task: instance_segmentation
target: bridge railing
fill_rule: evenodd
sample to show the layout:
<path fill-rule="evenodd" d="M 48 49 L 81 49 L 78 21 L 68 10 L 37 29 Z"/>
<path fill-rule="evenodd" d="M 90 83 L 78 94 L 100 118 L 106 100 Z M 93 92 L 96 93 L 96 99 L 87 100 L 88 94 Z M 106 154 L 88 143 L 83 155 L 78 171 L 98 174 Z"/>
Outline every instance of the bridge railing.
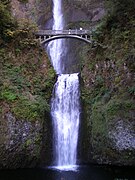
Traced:
<path fill-rule="evenodd" d="M 86 35 L 84 34 L 90 35 L 92 33 L 92 29 L 90 30 L 77 29 L 73 30 L 69 29 L 70 30 L 40 30 L 34 34 L 39 35 L 65 35 L 69 34 L 76 35 Z"/>

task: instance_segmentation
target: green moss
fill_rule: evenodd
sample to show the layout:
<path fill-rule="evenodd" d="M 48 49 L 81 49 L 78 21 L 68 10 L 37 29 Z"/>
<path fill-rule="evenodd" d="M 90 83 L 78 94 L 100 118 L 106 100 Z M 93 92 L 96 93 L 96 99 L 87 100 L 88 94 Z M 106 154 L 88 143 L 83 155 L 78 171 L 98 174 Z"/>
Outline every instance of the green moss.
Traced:
<path fill-rule="evenodd" d="M 125 102 L 121 99 L 116 100 L 115 98 L 115 100 L 111 100 L 107 103 L 105 103 L 102 101 L 98 101 L 94 103 L 92 107 L 90 119 L 89 119 L 91 122 L 91 127 L 90 129 L 89 127 L 89 132 L 91 128 L 91 132 L 92 133 L 89 133 L 91 145 L 92 146 L 91 150 L 92 154 L 92 158 L 97 161 L 103 163 L 103 162 L 107 162 L 108 164 L 108 159 L 113 162 L 112 163 L 116 162 L 121 163 L 121 164 L 127 162 L 132 162 L 132 159 L 133 155 L 131 154 L 129 155 L 126 151 L 121 152 L 121 155 L 113 148 L 109 137 L 109 133 L 110 129 L 113 129 L 113 121 L 116 121 L 117 118 L 123 118 L 123 116 L 125 120 L 129 121 L 129 119 L 132 120 L 132 117 L 129 117 L 129 112 L 134 112 L 133 107 L 133 102 L 125 101 Z M 121 104 L 123 102 L 122 109 L 120 108 Z M 85 144 L 85 146 L 88 146 L 88 144 Z M 86 139 L 85 142 L 87 142 L 88 143 Z"/>
<path fill-rule="evenodd" d="M 3 104 L 3 101 L 7 103 L 11 112 L 12 112 L 17 119 L 23 119 L 33 121 L 37 120 L 42 120 L 45 114 L 45 112 L 49 112 L 50 108 L 50 99 L 53 87 L 55 80 L 55 73 L 50 63 L 47 58 L 47 56 L 43 49 L 34 41 L 30 29 L 25 28 L 21 30 L 16 29 L 14 33 L 12 38 L 18 39 L 7 44 L 10 48 L 4 47 L 0 49 L 0 65 L 1 69 L 0 74 L 0 100 Z"/>
<path fill-rule="evenodd" d="M 38 71 L 37 75 L 32 78 L 30 69 L 29 69 L 28 73 L 24 74 L 25 71 L 26 73 L 26 68 L 30 68 L 28 67 L 23 67 L 11 66 L 14 64 L 6 64 L 3 68 L 3 72 L 2 76 L 4 77 L 1 84 L 0 99 L 1 101 L 5 101 L 8 103 L 10 103 L 11 111 L 17 119 L 26 119 L 31 121 L 35 120 L 40 119 L 44 116 L 44 113 L 49 111 L 50 109 L 49 103 L 52 90 L 54 82 L 54 78 L 55 74 L 52 70 L 50 70 L 48 80 L 44 75 L 39 72 Z M 34 69 L 36 69 L 35 66 Z"/>
<path fill-rule="evenodd" d="M 45 112 L 48 111 L 49 111 L 49 106 L 45 99 L 44 100 L 40 97 L 37 97 L 33 100 L 31 100 L 27 98 L 22 96 L 22 97 L 20 96 L 18 101 L 13 105 L 12 106 L 11 111 L 17 119 L 27 119 L 31 121 L 34 121 L 38 119 L 38 120 L 42 120 L 42 116 L 43 117 Z"/>
<path fill-rule="evenodd" d="M 125 118 L 127 118 L 127 114 L 130 112 L 135 110 L 134 100 L 129 100 L 119 99 L 119 97 L 112 97 L 106 104 L 102 99 L 100 100 L 95 102 L 92 106 L 92 112 L 91 119 L 94 124 L 96 123 L 97 124 L 95 129 L 98 131 L 101 128 L 98 128 L 98 124 L 100 126 L 102 123 L 104 127 L 104 123 L 109 123 L 109 121 L 118 117 Z"/>
<path fill-rule="evenodd" d="M 16 57 L 16 51 L 14 51 L 14 45 L 12 50 L 4 48 L 0 50 L 0 54 L 3 56 L 0 56 L 1 64 L 1 70 L 0 75 L 1 73 L 0 86 L 0 102 L 6 102 L 9 106 L 11 111 L 17 119 L 25 119 L 31 121 L 42 120 L 45 114 L 45 112 L 49 112 L 51 106 L 49 105 L 53 87 L 55 80 L 55 73 L 53 69 L 50 64 L 47 60 L 47 57 L 44 51 L 38 47 L 31 47 L 31 50 L 25 51 L 27 50 L 20 50 Z M 45 68 L 42 68 L 44 62 L 45 64 Z M 22 56 L 23 52 L 25 54 Z"/>
<path fill-rule="evenodd" d="M 130 111 L 134 111 L 135 110 L 135 106 L 133 100 L 127 100 L 112 98 L 114 99 L 112 99 L 106 104 L 105 109 L 106 118 L 110 120 L 111 119 L 117 117 L 127 117 L 127 115 Z"/>
<path fill-rule="evenodd" d="M 106 127 L 106 121 L 104 113 L 103 104 L 100 102 L 98 102 L 94 104 L 92 108 L 91 121 L 92 119 L 92 135 L 94 136 L 98 134 L 102 135 L 100 136 L 105 136 L 107 132 Z"/>
<path fill-rule="evenodd" d="M 93 33 L 93 39 L 98 43 L 93 48 L 89 46 L 85 47 L 85 46 L 82 47 L 81 56 L 81 67 L 82 72 L 81 73 L 83 81 L 81 85 L 82 93 L 81 95 L 85 112 L 85 123 L 87 124 L 85 129 L 86 133 L 83 146 L 92 151 L 91 156 L 94 159 L 99 162 L 115 162 L 123 164 L 126 162 L 133 163 L 133 155 L 130 151 L 118 152 L 110 140 L 110 135 L 109 137 L 110 130 L 114 128 L 114 124 L 119 120 L 123 120 L 125 124 L 131 124 L 134 120 L 135 105 L 134 98 L 135 93 L 134 74 L 135 69 L 134 65 L 135 59 L 135 53 L 134 49 L 135 45 L 135 34 L 134 29 L 135 21 L 134 10 L 135 4 L 132 0 L 128 2 L 120 0 L 116 1 L 110 0 L 107 3 L 109 2 L 108 8 L 106 12 L 108 12 L 97 28 Z M 131 157 L 129 154 L 127 153 L 131 153 Z"/>
<path fill-rule="evenodd" d="M 132 95 L 135 96 L 135 86 L 132 86 L 128 88 L 128 92 Z"/>
<path fill-rule="evenodd" d="M 27 139 L 25 143 L 25 147 L 29 147 L 32 143 L 32 140 L 31 139 Z"/>
<path fill-rule="evenodd" d="M 5 89 L 1 91 L 0 94 L 0 100 L 5 100 L 9 102 L 15 101 L 17 98 L 17 94 L 11 90 L 9 89 Z"/>

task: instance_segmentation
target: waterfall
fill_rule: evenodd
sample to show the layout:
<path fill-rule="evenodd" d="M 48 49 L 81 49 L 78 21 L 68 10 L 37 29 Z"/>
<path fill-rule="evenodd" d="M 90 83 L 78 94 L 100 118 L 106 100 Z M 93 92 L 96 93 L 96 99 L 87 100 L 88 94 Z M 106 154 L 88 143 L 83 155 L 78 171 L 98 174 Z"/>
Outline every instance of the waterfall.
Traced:
<path fill-rule="evenodd" d="M 79 121 L 80 111 L 79 113 L 80 108 L 79 99 L 80 95 L 79 88 L 79 82 L 78 73 L 74 73 L 76 74 L 69 74 L 59 75 L 56 83 L 54 89 L 54 96 L 52 99 L 52 104 L 51 113 L 53 118 L 54 128 L 55 151 L 57 156 L 56 155 L 56 160 L 57 166 L 71 166 L 76 165 L 77 146 L 78 136 L 79 125 Z"/>
<path fill-rule="evenodd" d="M 65 58 L 63 62 L 63 56 L 65 57 L 67 56 L 66 51 L 66 45 L 65 40 L 56 40 L 48 44 L 48 49 L 51 59 L 52 64 L 57 74 L 59 74 L 58 77 L 57 81 L 55 84 L 51 101 L 51 114 L 53 123 L 54 141 L 54 145 L 55 157 L 54 164 L 56 168 L 61 169 L 72 169 L 75 167 L 77 159 L 77 149 L 78 135 L 79 127 L 80 109 L 80 105 L 79 98 L 80 100 L 79 84 L 79 80 L 78 73 L 70 74 L 63 74 L 64 72 L 64 61 L 66 61 L 66 59 Z M 64 27 L 64 20 L 62 10 L 62 0 L 53 0 L 53 29 L 56 30 L 62 30 Z"/>
<path fill-rule="evenodd" d="M 58 39 L 60 40 L 55 40 L 50 43 L 49 44 L 48 49 L 52 64 L 57 73 L 58 74 L 62 74 L 62 73 L 64 70 L 64 65 L 62 61 L 63 58 L 62 58 L 66 51 L 65 40 L 64 40 Z M 64 19 L 62 11 L 62 0 L 53 0 L 53 30 L 62 30 L 64 27 Z"/>

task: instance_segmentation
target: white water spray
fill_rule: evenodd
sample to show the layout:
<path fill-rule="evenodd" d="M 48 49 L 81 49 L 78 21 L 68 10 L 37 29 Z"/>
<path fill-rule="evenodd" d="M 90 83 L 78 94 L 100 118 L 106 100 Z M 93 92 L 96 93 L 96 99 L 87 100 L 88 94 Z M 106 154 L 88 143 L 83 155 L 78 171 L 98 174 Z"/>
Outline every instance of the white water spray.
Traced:
<path fill-rule="evenodd" d="M 55 91 L 54 96 L 52 99 L 52 105 L 51 112 L 53 119 L 55 133 L 54 131 L 55 143 L 56 160 L 57 166 L 71 166 L 76 165 L 77 148 L 78 136 L 79 125 L 80 109 L 79 96 L 80 98 L 79 85 L 79 80 L 77 72 L 76 74 L 70 74 L 61 75 L 59 76 L 54 88 Z"/>
<path fill-rule="evenodd" d="M 77 158 L 77 147 L 78 137 L 79 125 L 80 109 L 80 105 L 79 98 L 80 100 L 79 84 L 79 80 L 78 73 L 72 74 L 62 74 L 64 71 L 64 61 L 66 61 L 66 59 L 62 62 L 63 58 L 62 57 L 63 55 L 66 56 L 66 47 L 65 40 L 56 40 L 52 42 L 50 42 L 48 47 L 50 56 L 51 56 L 51 61 L 55 70 L 57 74 L 59 74 L 57 81 L 54 87 L 53 96 L 51 102 L 51 113 L 53 122 L 54 140 L 55 161 L 54 163 L 56 168 L 64 170 L 71 170 L 75 169 Z M 62 0 L 53 0 L 53 17 L 54 19 L 53 30 L 62 30 L 64 26 L 64 20 L 62 10 Z"/>
<path fill-rule="evenodd" d="M 62 59 L 63 54 L 64 56 L 65 50 L 66 52 L 65 40 L 58 39 L 60 40 L 55 40 L 50 43 L 49 44 L 48 48 L 51 60 L 53 66 L 56 71 L 57 74 L 62 74 L 62 73 L 64 69 Z M 53 30 L 62 30 L 64 27 L 64 19 L 62 11 L 62 0 L 53 0 Z"/>

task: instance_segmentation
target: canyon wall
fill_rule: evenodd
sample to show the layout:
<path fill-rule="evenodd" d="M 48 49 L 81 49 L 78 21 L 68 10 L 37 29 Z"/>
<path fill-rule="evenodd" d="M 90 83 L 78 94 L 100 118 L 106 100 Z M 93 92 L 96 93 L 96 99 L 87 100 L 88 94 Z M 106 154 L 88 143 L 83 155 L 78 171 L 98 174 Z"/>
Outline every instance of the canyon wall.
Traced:
<path fill-rule="evenodd" d="M 92 163 L 119 165 L 134 165 L 135 159 L 135 128 L 134 85 L 134 61 L 135 57 L 134 50 L 134 32 L 133 30 L 134 20 L 131 16 L 128 26 L 124 25 L 124 31 L 113 25 L 113 20 L 106 25 L 105 20 L 101 21 L 105 15 L 104 0 L 83 0 L 65 0 L 63 7 L 67 24 L 64 28 L 69 29 L 79 29 L 80 27 L 84 29 L 99 27 L 92 36 L 98 43 L 91 46 L 76 40 L 67 40 L 67 45 L 69 48 L 67 58 L 67 62 L 71 64 L 72 68 L 72 72 L 81 71 L 81 91 L 82 113 L 78 151 L 78 156 L 79 162 L 87 164 Z M 34 167 L 42 163 L 50 164 L 51 158 L 52 146 L 47 142 L 51 142 L 51 120 L 48 114 L 50 110 L 49 105 L 52 90 L 55 80 L 55 74 L 48 60 L 46 53 L 38 47 L 35 48 L 35 42 L 24 39 L 19 41 L 19 47 L 12 43 L 0 50 L 1 57 L 0 102 L 0 130 L 1 134 L 0 143 L 0 168 Z M 12 13 L 19 23 L 20 29 L 27 30 L 27 25 L 42 29 L 51 29 L 52 25 L 52 1 L 22 0 L 11 0 Z"/>

